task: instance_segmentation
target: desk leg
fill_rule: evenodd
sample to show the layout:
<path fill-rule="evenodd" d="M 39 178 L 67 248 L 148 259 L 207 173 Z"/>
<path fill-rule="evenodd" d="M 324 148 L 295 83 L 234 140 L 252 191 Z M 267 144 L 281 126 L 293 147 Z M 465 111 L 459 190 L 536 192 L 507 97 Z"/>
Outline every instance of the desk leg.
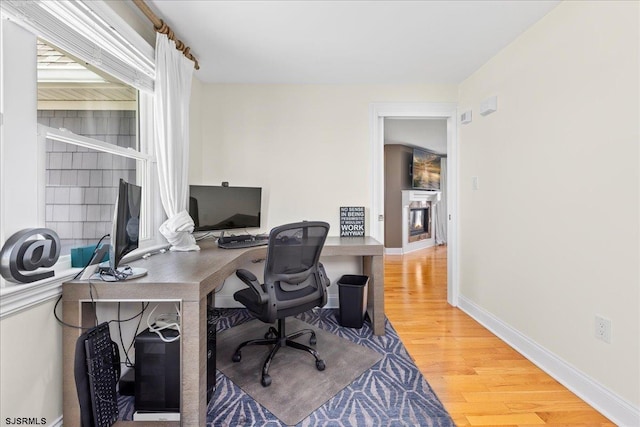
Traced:
<path fill-rule="evenodd" d="M 203 298 L 197 302 L 182 302 L 182 317 L 181 334 L 182 356 L 181 425 L 186 426 L 206 426 L 206 412 L 207 408 L 206 395 L 206 354 L 207 346 L 206 337 L 207 298 Z"/>
<path fill-rule="evenodd" d="M 363 256 L 363 273 L 369 277 L 367 310 L 372 324 L 374 335 L 385 335 L 385 329 L 384 296 L 384 273 L 383 256 Z"/>

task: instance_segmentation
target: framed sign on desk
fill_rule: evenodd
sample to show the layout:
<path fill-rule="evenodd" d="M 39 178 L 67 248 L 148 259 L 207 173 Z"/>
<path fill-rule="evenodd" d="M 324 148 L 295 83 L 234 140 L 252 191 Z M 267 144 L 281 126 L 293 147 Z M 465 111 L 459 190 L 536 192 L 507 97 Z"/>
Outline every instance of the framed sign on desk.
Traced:
<path fill-rule="evenodd" d="M 340 207 L 340 237 L 365 237 L 365 207 Z"/>

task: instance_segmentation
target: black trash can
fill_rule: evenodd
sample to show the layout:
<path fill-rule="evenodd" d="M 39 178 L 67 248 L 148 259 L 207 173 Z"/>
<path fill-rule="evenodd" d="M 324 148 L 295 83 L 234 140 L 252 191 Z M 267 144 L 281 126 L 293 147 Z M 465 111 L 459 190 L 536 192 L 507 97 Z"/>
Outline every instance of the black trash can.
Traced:
<path fill-rule="evenodd" d="M 353 328 L 361 328 L 363 324 L 367 306 L 368 277 L 360 275 L 343 275 L 337 282 L 339 289 L 339 322 L 341 326 Z"/>

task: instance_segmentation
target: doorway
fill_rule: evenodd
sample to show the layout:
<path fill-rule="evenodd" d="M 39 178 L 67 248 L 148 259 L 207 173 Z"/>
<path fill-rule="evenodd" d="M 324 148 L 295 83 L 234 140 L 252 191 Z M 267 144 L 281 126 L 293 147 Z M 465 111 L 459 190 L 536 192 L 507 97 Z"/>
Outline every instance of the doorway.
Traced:
<path fill-rule="evenodd" d="M 447 188 L 447 210 L 448 214 L 447 229 L 448 242 L 447 247 L 447 301 L 454 306 L 458 305 L 459 274 L 458 270 L 459 252 L 458 229 L 458 160 L 457 105 L 452 103 L 375 103 L 370 105 L 370 139 L 372 154 L 372 196 L 369 220 L 370 224 L 371 235 L 384 244 L 384 118 L 404 117 L 409 118 L 438 118 L 445 119 L 447 123 L 447 169 L 448 173 Z"/>

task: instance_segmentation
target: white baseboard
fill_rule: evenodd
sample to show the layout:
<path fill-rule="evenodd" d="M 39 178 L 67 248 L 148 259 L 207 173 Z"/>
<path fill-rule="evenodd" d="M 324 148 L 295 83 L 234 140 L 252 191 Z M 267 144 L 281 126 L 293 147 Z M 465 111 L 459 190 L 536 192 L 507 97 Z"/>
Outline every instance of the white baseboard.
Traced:
<path fill-rule="evenodd" d="M 630 403 L 532 340 L 463 296 L 459 296 L 459 302 L 458 307 L 470 316 L 567 388 L 619 426 L 630 427 L 640 426 L 640 408 Z"/>
<path fill-rule="evenodd" d="M 384 252 L 386 255 L 402 255 L 403 253 L 403 249 L 401 248 L 386 248 L 385 247 Z"/>
<path fill-rule="evenodd" d="M 62 415 L 58 417 L 58 418 L 48 425 L 48 427 L 62 427 L 63 425 L 63 417 Z"/>
<path fill-rule="evenodd" d="M 415 245 L 410 247 L 402 248 L 385 248 L 384 251 L 385 255 L 402 255 L 406 254 L 427 248 L 431 247 L 436 246 L 432 239 L 430 240 L 426 240 L 419 242 Z"/>

